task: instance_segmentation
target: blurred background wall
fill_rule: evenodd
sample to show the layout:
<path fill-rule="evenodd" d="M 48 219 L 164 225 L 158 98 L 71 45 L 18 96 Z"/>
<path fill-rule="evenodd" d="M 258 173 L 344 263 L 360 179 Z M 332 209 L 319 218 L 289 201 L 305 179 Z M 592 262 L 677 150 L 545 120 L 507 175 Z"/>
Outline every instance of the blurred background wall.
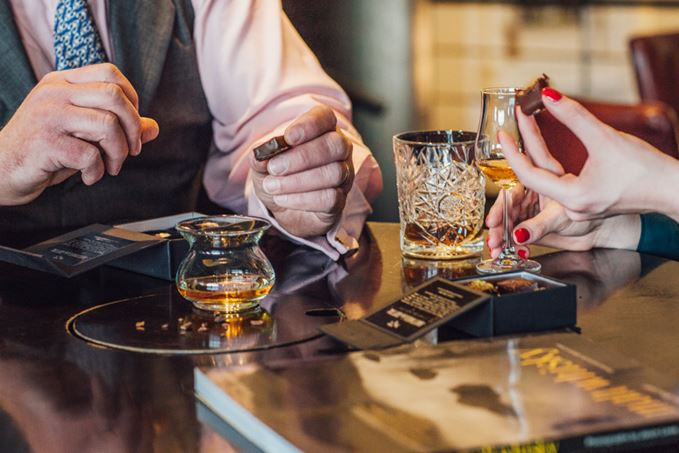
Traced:
<path fill-rule="evenodd" d="M 413 105 L 414 100 L 412 68 L 412 12 L 415 4 L 408 0 L 288 0 L 283 3 L 287 13 L 303 37 L 312 48 L 327 71 L 347 90 L 354 104 L 354 121 L 365 141 L 373 151 L 383 171 L 385 190 L 374 206 L 373 218 L 380 220 L 397 220 L 397 208 L 394 167 L 391 155 L 391 137 L 397 132 L 415 127 L 417 121 Z"/>
<path fill-rule="evenodd" d="M 348 92 L 354 103 L 354 122 L 379 161 L 384 177 L 384 192 L 375 205 L 374 220 L 396 221 L 398 217 L 391 138 L 396 132 L 423 128 L 476 130 L 479 112 L 479 89 L 490 86 L 523 86 L 544 72 L 550 76 L 554 86 L 570 95 L 609 102 L 633 103 L 639 100 L 628 50 L 628 41 L 633 36 L 679 31 L 679 1 L 666 0 L 476 1 L 428 0 L 283 0 L 286 12 L 326 69 Z"/>

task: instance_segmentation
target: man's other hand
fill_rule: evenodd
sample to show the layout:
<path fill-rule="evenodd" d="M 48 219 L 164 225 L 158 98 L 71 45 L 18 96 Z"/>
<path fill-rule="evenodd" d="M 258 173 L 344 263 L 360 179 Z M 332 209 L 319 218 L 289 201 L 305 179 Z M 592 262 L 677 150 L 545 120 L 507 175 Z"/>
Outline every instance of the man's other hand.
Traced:
<path fill-rule="evenodd" d="M 138 96 L 131 84 L 113 64 L 105 63 L 76 69 L 49 73 L 32 90 L 0 133 L 0 205 L 15 205 L 28 203 L 38 197 L 46 187 L 60 183 L 80 170 L 84 184 L 91 185 L 102 179 L 105 172 L 113 176 L 119 173 L 127 157 L 140 155 L 142 144 L 157 138 L 159 131 L 158 125 L 153 119 L 141 117 L 138 112 Z"/>
<path fill-rule="evenodd" d="M 285 131 L 285 140 L 293 148 L 267 161 L 258 163 L 250 153 L 250 162 L 256 194 L 284 229 L 294 235 L 302 237 L 321 235 L 327 233 L 340 218 L 349 192 L 354 182 L 354 170 L 352 160 L 353 143 L 337 129 L 337 119 L 331 108 L 318 106 L 312 109 L 293 122 Z"/>

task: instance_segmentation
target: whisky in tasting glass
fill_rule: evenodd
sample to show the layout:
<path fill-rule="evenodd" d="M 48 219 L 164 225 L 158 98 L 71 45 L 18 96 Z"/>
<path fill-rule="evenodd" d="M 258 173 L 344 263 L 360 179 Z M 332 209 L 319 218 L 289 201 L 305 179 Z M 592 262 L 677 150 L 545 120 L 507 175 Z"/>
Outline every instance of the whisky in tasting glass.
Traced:
<path fill-rule="evenodd" d="M 502 131 L 513 137 L 522 151 L 521 139 L 515 113 L 516 107 L 516 95 L 519 89 L 513 88 L 490 88 L 482 90 L 482 111 L 477 138 L 475 145 L 475 156 L 476 164 L 480 171 L 491 180 L 500 186 L 503 200 L 503 248 L 498 258 L 481 261 L 477 266 L 477 270 L 482 273 L 496 273 L 517 270 L 523 270 L 536 272 L 540 270 L 541 266 L 538 262 L 531 260 L 525 260 L 518 256 L 511 238 L 511 226 L 508 217 L 511 199 L 511 190 L 518 184 L 518 180 L 513 170 L 504 157 L 502 146 L 498 139 L 498 132 Z"/>

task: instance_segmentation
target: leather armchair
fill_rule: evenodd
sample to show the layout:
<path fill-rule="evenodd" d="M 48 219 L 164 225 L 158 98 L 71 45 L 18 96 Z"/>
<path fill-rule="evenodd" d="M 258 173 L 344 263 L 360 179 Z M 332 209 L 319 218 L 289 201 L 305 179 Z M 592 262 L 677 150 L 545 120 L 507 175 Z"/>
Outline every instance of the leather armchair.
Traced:
<path fill-rule="evenodd" d="M 660 102 L 646 102 L 635 105 L 614 104 L 579 100 L 583 105 L 601 120 L 616 129 L 638 137 L 648 142 L 670 156 L 679 157 L 677 133 L 677 117 L 673 109 Z M 584 165 L 587 158 L 587 152 L 581 141 L 569 130 L 558 121 L 547 111 L 543 111 L 535 116 L 545 141 L 554 157 L 561 162 L 567 172 L 578 174 Z"/>
<path fill-rule="evenodd" d="M 679 112 L 679 92 L 676 88 L 679 77 L 679 33 L 674 33 L 650 36 L 637 37 L 630 40 L 629 45 L 635 71 L 640 100 L 645 101 L 660 101 L 664 102 Z"/>

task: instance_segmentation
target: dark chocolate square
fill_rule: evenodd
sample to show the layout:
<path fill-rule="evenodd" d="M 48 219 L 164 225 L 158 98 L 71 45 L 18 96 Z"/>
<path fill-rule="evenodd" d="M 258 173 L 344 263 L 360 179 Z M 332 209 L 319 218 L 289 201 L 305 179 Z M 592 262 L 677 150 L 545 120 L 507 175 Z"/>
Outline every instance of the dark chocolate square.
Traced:
<path fill-rule="evenodd" d="M 254 149 L 255 159 L 259 161 L 264 161 L 270 159 L 279 154 L 291 148 L 290 147 L 285 140 L 283 136 L 277 136 Z"/>
<path fill-rule="evenodd" d="M 517 95 L 517 102 L 521 108 L 521 111 L 526 115 L 531 115 L 544 109 L 545 107 L 542 101 L 542 90 L 549 86 L 549 77 L 545 74 L 540 77 L 530 86 L 519 91 Z"/>

